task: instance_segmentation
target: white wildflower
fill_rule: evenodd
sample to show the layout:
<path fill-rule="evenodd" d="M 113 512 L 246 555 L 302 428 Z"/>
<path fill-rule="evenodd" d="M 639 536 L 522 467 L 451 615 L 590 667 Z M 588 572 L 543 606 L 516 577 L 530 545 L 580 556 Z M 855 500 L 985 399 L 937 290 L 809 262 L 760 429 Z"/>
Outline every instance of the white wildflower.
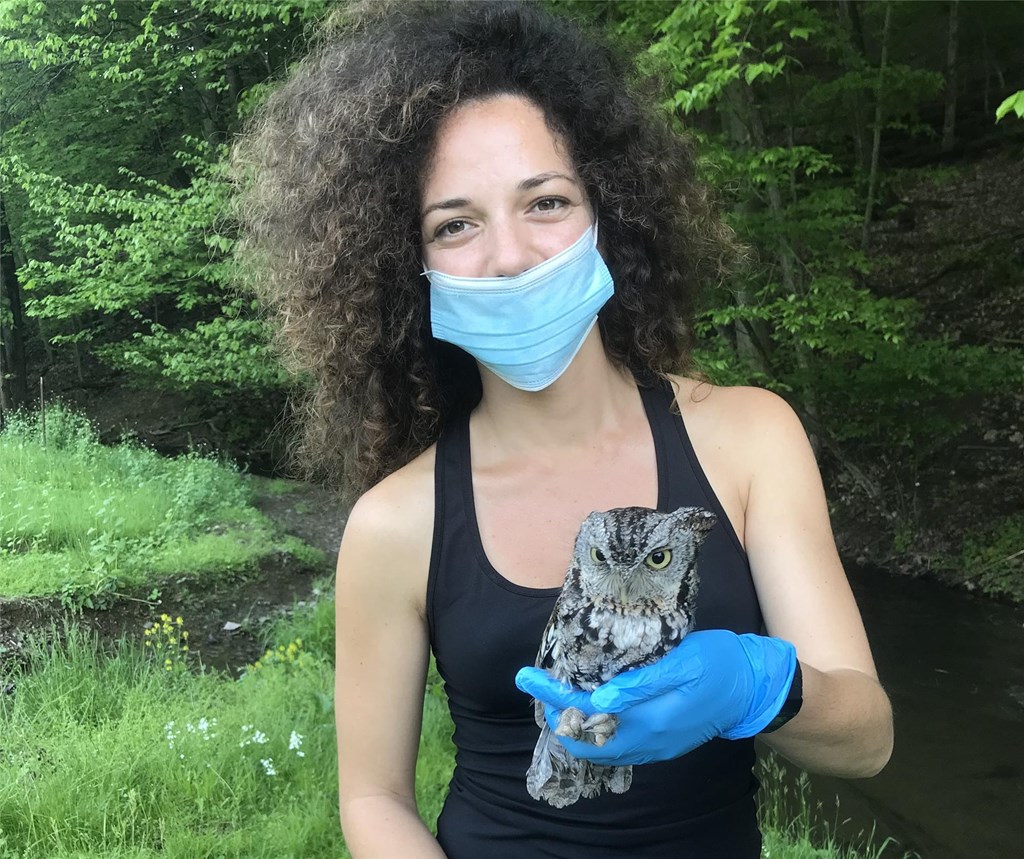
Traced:
<path fill-rule="evenodd" d="M 243 738 L 239 745 L 240 749 L 252 743 L 256 743 L 262 745 L 269 742 L 268 736 L 264 733 L 250 724 L 242 726 Z M 245 734 L 252 730 L 252 737 L 246 737 Z"/>
<path fill-rule="evenodd" d="M 175 723 L 173 720 L 164 725 L 165 736 L 168 742 L 168 748 L 173 751 L 175 747 L 175 740 L 180 737 L 180 731 L 174 730 Z"/>
<path fill-rule="evenodd" d="M 261 759 L 260 762 L 264 769 L 267 776 L 273 776 L 277 774 L 277 772 L 273 765 L 273 762 L 271 758 Z"/>

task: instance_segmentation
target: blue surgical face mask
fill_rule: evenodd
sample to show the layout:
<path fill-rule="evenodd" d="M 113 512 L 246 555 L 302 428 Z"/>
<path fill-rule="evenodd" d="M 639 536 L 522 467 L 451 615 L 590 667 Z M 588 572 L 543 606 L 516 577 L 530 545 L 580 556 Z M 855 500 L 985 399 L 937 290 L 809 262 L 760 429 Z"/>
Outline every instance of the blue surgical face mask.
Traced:
<path fill-rule="evenodd" d="M 455 276 L 432 270 L 424 271 L 430 282 L 432 336 L 460 347 L 507 383 L 523 391 L 538 391 L 550 385 L 567 369 L 596 322 L 598 312 L 614 293 L 612 277 L 596 247 L 596 228 L 592 225 L 568 248 L 517 276 L 476 278 Z"/>

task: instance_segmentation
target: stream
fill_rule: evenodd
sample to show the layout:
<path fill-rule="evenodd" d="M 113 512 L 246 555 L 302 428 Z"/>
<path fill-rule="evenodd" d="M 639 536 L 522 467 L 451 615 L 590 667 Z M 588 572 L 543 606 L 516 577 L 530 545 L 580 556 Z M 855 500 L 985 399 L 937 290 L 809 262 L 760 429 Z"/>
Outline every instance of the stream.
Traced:
<path fill-rule="evenodd" d="M 812 776 L 813 795 L 830 821 L 849 819 L 840 832 L 868 831 L 877 820 L 876 844 L 889 835 L 924 859 L 1024 859 L 1024 608 L 994 603 L 926 581 L 900 577 L 852 566 L 846 568 L 866 627 L 880 677 L 892 700 L 895 722 L 895 746 L 892 759 L 880 775 L 868 780 L 843 780 Z"/>

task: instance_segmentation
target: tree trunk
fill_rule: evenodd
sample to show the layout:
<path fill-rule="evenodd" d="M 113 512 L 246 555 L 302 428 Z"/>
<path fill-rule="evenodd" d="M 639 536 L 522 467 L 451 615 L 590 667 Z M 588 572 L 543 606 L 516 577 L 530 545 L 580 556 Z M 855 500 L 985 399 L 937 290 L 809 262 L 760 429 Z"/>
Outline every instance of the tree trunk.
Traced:
<path fill-rule="evenodd" d="M 847 54 L 850 59 L 850 68 L 854 69 L 869 64 L 863 28 L 856 0 L 840 0 L 837 9 L 848 33 L 851 49 Z M 853 126 L 852 134 L 855 150 L 857 163 L 861 170 L 868 173 L 870 164 L 870 150 L 868 138 L 865 98 L 860 91 L 856 89 L 850 97 Z"/>
<path fill-rule="evenodd" d="M 6 408 L 17 407 L 26 403 L 28 399 L 27 376 L 27 366 L 24 343 L 25 323 L 23 303 L 15 265 L 12 238 L 2 198 L 0 198 L 0 305 L 5 301 L 10 313 L 10 326 L 0 326 L 1 347 L 4 351 L 3 372 L 0 376 L 0 388 L 4 389 L 2 394 Z"/>
<path fill-rule="evenodd" d="M 769 358 L 770 335 L 763 319 L 739 320 L 732 323 L 732 333 L 738 357 L 759 372 L 770 375 Z M 740 148 L 750 148 L 750 133 L 743 121 L 747 111 L 738 84 L 733 84 L 726 93 L 725 106 L 721 113 L 723 129 L 730 140 Z M 736 305 L 740 307 L 751 306 L 753 302 L 746 283 L 739 283 L 733 293 Z M 753 210 L 753 201 L 748 199 L 736 206 L 740 216 Z"/>
<path fill-rule="evenodd" d="M 71 341 L 74 364 L 76 369 L 77 379 L 80 384 L 84 384 L 85 380 L 81 355 L 78 338 Z M 78 334 L 82 329 L 81 318 L 77 314 L 73 316 L 73 322 L 75 333 Z"/>
<path fill-rule="evenodd" d="M 805 287 L 800 275 L 796 253 L 787 238 L 781 237 L 778 242 L 776 253 L 784 289 L 789 293 L 800 295 L 805 294 Z M 811 377 L 809 370 L 808 349 L 796 342 L 793 346 L 797 364 L 805 381 L 800 391 L 802 408 L 810 418 L 810 427 L 820 427 L 821 423 L 816 394 L 808 381 Z M 760 112 L 749 88 L 743 88 L 740 92 L 745 108 L 753 145 L 762 150 L 768 149 L 769 143 Z M 769 208 L 778 221 L 784 217 L 782 196 L 779 184 L 770 178 L 766 183 Z M 822 440 L 813 429 L 808 432 L 809 440 L 815 455 L 819 454 Z"/>
<path fill-rule="evenodd" d="M 887 0 L 882 39 L 881 55 L 878 78 L 878 90 L 876 94 L 876 105 L 872 149 L 867 198 L 862 233 L 862 251 L 867 249 L 869 229 L 873 211 L 878 179 L 878 163 L 880 146 L 881 128 L 883 116 L 882 103 L 882 89 L 887 62 L 888 47 L 890 31 L 892 5 L 891 0 Z"/>
<path fill-rule="evenodd" d="M 945 77 L 945 108 L 941 148 L 942 152 L 951 152 L 955 144 L 955 132 L 957 97 L 957 73 L 956 68 L 958 44 L 958 6 L 959 0 L 952 0 L 949 9 L 949 21 Z"/>
<path fill-rule="evenodd" d="M 200 103 L 204 139 L 214 145 L 222 139 L 221 108 L 218 93 L 209 86 L 208 75 L 200 71 L 195 77 L 194 84 Z M 207 46 L 209 41 L 205 34 L 201 25 L 197 25 L 191 32 L 191 40 L 197 51 Z"/>
<path fill-rule="evenodd" d="M 237 64 L 232 63 L 226 69 L 225 73 L 228 81 L 232 112 L 237 114 L 239 102 L 243 91 L 243 87 Z"/>

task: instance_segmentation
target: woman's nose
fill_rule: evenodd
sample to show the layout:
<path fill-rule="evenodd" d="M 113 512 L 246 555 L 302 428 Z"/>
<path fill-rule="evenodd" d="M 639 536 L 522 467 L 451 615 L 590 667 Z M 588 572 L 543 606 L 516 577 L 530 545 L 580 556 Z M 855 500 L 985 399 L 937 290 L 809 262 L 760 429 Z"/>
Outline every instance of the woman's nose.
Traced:
<path fill-rule="evenodd" d="M 487 276 L 498 277 L 512 277 L 518 275 L 542 261 L 534 258 L 536 254 L 532 248 L 525 229 L 520 229 L 513 223 L 493 225 L 490 231 L 489 263 Z"/>

